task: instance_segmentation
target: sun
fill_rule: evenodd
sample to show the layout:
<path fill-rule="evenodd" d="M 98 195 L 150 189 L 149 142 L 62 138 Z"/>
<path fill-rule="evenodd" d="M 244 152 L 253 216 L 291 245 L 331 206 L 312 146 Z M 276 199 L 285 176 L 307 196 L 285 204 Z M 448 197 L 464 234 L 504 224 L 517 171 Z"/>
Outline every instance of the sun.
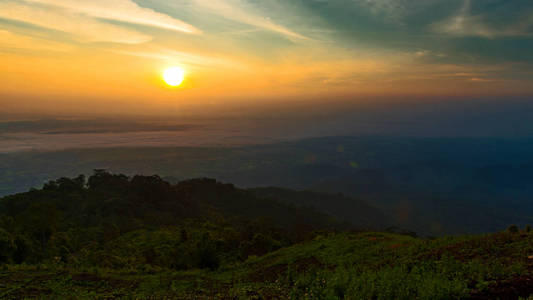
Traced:
<path fill-rule="evenodd" d="M 179 86 L 183 81 L 185 76 L 185 70 L 179 67 L 170 67 L 165 70 L 163 74 L 163 78 L 166 84 L 173 87 Z"/>

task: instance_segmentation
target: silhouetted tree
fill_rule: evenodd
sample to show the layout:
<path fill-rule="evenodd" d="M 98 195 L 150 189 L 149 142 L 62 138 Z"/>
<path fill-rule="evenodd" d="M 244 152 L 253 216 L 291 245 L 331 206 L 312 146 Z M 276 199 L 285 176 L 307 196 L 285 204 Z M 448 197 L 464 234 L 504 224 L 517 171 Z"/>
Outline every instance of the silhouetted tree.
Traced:
<path fill-rule="evenodd" d="M 13 254 L 13 261 L 18 264 L 20 264 L 26 260 L 28 256 L 30 251 L 29 247 L 29 243 L 25 238 L 21 236 L 17 236 L 14 241 L 15 246 L 16 248 Z"/>
<path fill-rule="evenodd" d="M 15 248 L 12 237 L 7 231 L 1 228 L 0 229 L 0 263 L 3 263 L 7 262 Z"/>
<path fill-rule="evenodd" d="M 103 194 L 123 194 L 127 192 L 129 187 L 129 181 L 127 176 L 122 174 L 112 174 L 102 169 L 95 169 L 93 175 L 89 177 L 87 183 L 89 190 Z"/>
<path fill-rule="evenodd" d="M 186 230 L 185 229 L 181 229 L 180 234 L 180 238 L 181 242 L 186 242 L 188 239 L 188 235 Z"/>
<path fill-rule="evenodd" d="M 259 233 L 254 236 L 254 237 L 252 241 L 252 254 L 257 255 L 262 255 L 267 253 L 271 250 L 273 243 L 271 239 L 263 234 Z"/>
<path fill-rule="evenodd" d="M 26 231 L 30 233 L 32 238 L 36 240 L 40 247 L 40 253 L 45 254 L 47 244 L 57 228 L 58 215 L 57 210 L 54 205 L 41 203 L 30 205 L 30 207 L 24 216 L 25 227 Z"/>
<path fill-rule="evenodd" d="M 518 226 L 513 224 L 514 225 L 510 225 L 507 229 L 507 232 L 514 234 L 519 232 L 519 230 Z"/>
<path fill-rule="evenodd" d="M 197 255 L 198 267 L 203 268 L 209 268 L 210 270 L 214 270 L 218 268 L 220 264 L 220 260 L 217 253 L 216 244 L 208 233 L 203 235 L 203 236 L 200 242 L 197 243 Z"/>
<path fill-rule="evenodd" d="M 79 175 L 79 176 L 73 179 L 63 177 L 55 181 L 58 188 L 64 192 L 74 192 L 83 190 L 85 187 L 85 176 L 83 175 Z"/>

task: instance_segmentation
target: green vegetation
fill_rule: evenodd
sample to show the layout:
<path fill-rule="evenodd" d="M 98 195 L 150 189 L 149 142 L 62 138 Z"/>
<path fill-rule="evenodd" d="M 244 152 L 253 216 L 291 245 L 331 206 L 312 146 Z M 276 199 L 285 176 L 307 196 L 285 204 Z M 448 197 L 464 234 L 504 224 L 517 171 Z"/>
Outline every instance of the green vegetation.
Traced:
<path fill-rule="evenodd" d="M 65 178 L 47 183 L 43 189 L 5 197 L 0 200 L 0 298 L 13 299 L 42 297 L 53 298 L 107 298 L 248 299 L 447 299 L 526 298 L 533 294 L 533 234 L 516 226 L 507 231 L 488 235 L 445 237 L 435 239 L 419 238 L 410 235 L 385 232 L 355 231 L 350 224 L 340 223 L 310 208 L 295 207 L 257 196 L 253 193 L 208 179 L 189 180 L 172 185 L 155 176 L 136 176 L 132 178 L 99 170 L 87 180 L 82 176 L 71 179 Z"/>
<path fill-rule="evenodd" d="M 120 247 L 107 255 L 123 254 L 123 258 L 131 263 L 121 267 L 90 267 L 60 262 L 32 265 L 7 266 L 0 272 L 1 296 L 7 298 L 31 297 L 40 295 L 59 296 L 78 295 L 82 297 L 120 297 L 133 296 L 141 298 L 155 296 L 185 299 L 209 298 L 266 299 L 276 298 L 313 299 L 452 299 L 469 298 L 526 297 L 533 293 L 531 283 L 533 279 L 530 254 L 533 250 L 533 240 L 531 235 L 502 233 L 486 236 L 445 238 L 433 240 L 427 240 L 386 233 L 347 233 L 318 235 L 313 240 L 276 250 L 260 257 L 253 255 L 238 263 L 225 262 L 213 271 L 207 263 L 204 269 L 182 270 L 159 266 L 155 261 L 150 262 L 143 256 L 151 245 L 157 245 L 155 252 L 163 251 L 175 235 L 179 237 L 179 230 L 144 231 L 134 232 L 111 243 Z M 131 254 L 124 250 L 136 248 Z"/>

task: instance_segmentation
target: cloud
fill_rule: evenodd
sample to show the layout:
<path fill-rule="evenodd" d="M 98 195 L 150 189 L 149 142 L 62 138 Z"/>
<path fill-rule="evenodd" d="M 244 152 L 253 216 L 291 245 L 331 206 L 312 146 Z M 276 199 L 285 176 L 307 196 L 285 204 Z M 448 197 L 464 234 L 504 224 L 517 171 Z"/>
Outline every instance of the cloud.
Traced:
<path fill-rule="evenodd" d="M 52 51 L 64 52 L 71 50 L 72 46 L 64 44 L 51 41 L 44 40 L 28 36 L 15 34 L 9 31 L 0 29 L 0 52 L 6 49 L 27 50 Z"/>
<path fill-rule="evenodd" d="M 230 67 L 233 69 L 242 69 L 243 67 L 241 63 L 236 61 L 223 58 L 206 56 L 198 54 L 194 54 L 186 52 L 163 48 L 156 48 L 152 49 L 145 49 L 141 51 L 137 50 L 123 50 L 113 49 L 109 51 L 119 54 L 133 56 L 143 58 L 154 59 L 166 62 L 170 64 L 184 64 L 197 66 L 220 67 Z"/>
<path fill-rule="evenodd" d="M 137 44 L 149 41 L 151 37 L 142 33 L 111 24 L 100 22 L 92 18 L 81 15 L 74 15 L 62 9 L 26 5 L 21 3 L 9 2 L 2 2 L 0 5 L 0 18 L 2 18 L 24 22 L 39 26 L 45 28 L 65 32 L 73 35 L 76 40 L 82 42 L 110 42 L 130 44 Z"/>
<path fill-rule="evenodd" d="M 41 3 L 64 8 L 76 13 L 83 14 L 91 17 L 125 22 L 150 26 L 187 33 L 201 33 L 201 31 L 193 26 L 182 21 L 165 14 L 157 12 L 151 9 L 142 7 L 130 0 L 40 0 L 27 0 L 30 2 Z"/>
<path fill-rule="evenodd" d="M 139 44 L 152 40 L 151 36 L 126 27 L 102 21 L 104 19 L 145 25 L 187 33 L 201 33 L 198 29 L 181 21 L 149 9 L 140 7 L 136 4 L 128 0 L 119 0 L 109 1 L 95 0 L 91 1 L 83 0 L 28 0 L 27 2 L 21 1 L 10 1 L 0 2 L 0 18 L 19 21 L 58 31 L 69 33 L 77 40 L 81 42 L 109 42 L 129 44 Z"/>
<path fill-rule="evenodd" d="M 528 29 L 533 23 L 533 17 L 530 17 L 511 24 L 503 25 L 497 26 L 499 27 L 489 26 L 490 22 L 487 22 L 486 18 L 483 14 L 473 15 L 470 13 L 471 7 L 471 0 L 465 0 L 462 6 L 457 14 L 443 21 L 436 22 L 431 25 L 431 28 L 436 32 L 456 36 L 474 36 L 488 38 L 494 38 L 510 36 L 519 36 L 530 35 Z"/>
<path fill-rule="evenodd" d="M 472 78 L 470 78 L 469 81 L 473 82 L 482 83 L 495 82 L 499 80 L 495 79 L 485 78 L 474 77 Z"/>
<path fill-rule="evenodd" d="M 251 8 L 250 5 L 239 0 L 194 0 L 194 3 L 202 8 L 207 9 L 211 12 L 220 15 L 225 18 L 242 23 L 283 35 L 293 40 L 306 40 L 308 38 L 281 25 L 275 23 L 268 17 L 262 16 Z"/>
<path fill-rule="evenodd" d="M 406 4 L 403 0 L 353 0 L 361 6 L 367 8 L 372 14 L 377 15 L 385 15 L 388 19 L 392 21 L 399 22 L 401 18 L 405 15 L 407 11 Z"/>

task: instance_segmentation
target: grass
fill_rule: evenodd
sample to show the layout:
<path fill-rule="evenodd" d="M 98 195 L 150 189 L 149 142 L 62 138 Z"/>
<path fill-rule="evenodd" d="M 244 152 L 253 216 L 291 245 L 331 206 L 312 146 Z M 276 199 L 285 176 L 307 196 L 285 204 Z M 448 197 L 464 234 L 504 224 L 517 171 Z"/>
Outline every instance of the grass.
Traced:
<path fill-rule="evenodd" d="M 533 234 L 520 233 L 498 233 L 489 235 L 448 237 L 433 239 L 421 239 L 388 233 L 368 232 L 364 233 L 343 233 L 318 236 L 314 240 L 280 249 L 260 257 L 252 256 L 242 263 L 225 263 L 216 271 L 203 270 L 179 271 L 146 265 L 123 269 L 90 268 L 86 269 L 65 265 L 46 264 L 37 266 L 17 265 L 6 265 L 0 272 L 0 299 L 38 298 L 123 298 L 127 299 L 162 298 L 197 299 L 273 299 L 414 299 L 515 298 L 522 297 L 526 300 L 533 292 Z"/>

